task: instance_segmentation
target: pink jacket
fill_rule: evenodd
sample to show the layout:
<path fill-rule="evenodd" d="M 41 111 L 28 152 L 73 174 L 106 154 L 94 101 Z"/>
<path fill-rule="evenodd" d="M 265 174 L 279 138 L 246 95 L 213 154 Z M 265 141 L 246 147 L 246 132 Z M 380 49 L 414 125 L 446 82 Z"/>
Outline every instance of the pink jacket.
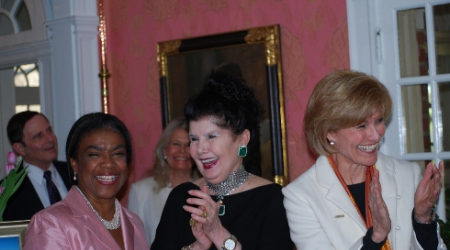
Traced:
<path fill-rule="evenodd" d="M 35 249 L 76 249 L 85 250 L 108 249 L 121 249 L 111 235 L 95 214 L 88 206 L 83 198 L 76 189 L 72 187 L 64 200 L 53 205 L 41 211 L 33 216 L 26 232 L 24 242 L 24 250 Z M 132 250 L 149 249 L 145 234 L 143 223 L 137 215 L 125 208 L 121 207 L 120 212 L 121 226 L 126 250 Z"/>

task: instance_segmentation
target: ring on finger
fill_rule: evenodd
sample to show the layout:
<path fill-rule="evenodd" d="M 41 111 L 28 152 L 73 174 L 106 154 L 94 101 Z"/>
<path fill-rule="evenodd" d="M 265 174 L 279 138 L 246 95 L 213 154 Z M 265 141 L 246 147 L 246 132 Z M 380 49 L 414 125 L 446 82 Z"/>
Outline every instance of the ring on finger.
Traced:
<path fill-rule="evenodd" d="M 191 227 L 195 227 L 197 225 L 197 221 L 192 218 L 190 218 L 189 223 L 189 224 Z"/>
<path fill-rule="evenodd" d="M 203 211 L 202 216 L 204 218 L 206 218 L 208 215 L 206 211 Z"/>

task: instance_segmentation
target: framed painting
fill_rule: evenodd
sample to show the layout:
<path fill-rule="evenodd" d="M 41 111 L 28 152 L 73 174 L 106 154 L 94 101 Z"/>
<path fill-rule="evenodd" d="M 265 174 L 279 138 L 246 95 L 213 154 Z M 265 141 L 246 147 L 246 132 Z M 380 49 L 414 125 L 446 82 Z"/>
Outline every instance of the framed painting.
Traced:
<path fill-rule="evenodd" d="M 21 250 L 22 248 L 24 236 L 30 220 L 25 220 L 23 221 L 0 222 L 0 245 L 2 250 Z"/>
<path fill-rule="evenodd" d="M 185 105 L 190 98 L 201 90 L 204 82 L 213 69 L 226 64 L 236 65 L 249 86 L 255 91 L 256 96 L 263 106 L 264 113 L 260 122 L 261 132 L 261 163 L 262 177 L 269 179 L 283 186 L 287 184 L 288 174 L 284 104 L 280 47 L 280 34 L 278 25 L 273 25 L 200 37 L 158 42 L 158 59 L 159 67 L 163 128 L 174 118 L 183 115 Z"/>

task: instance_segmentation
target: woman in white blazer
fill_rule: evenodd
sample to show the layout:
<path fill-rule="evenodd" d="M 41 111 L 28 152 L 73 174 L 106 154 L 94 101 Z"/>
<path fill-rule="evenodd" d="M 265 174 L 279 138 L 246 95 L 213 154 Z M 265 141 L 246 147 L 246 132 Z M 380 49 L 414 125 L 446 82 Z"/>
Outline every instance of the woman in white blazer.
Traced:
<path fill-rule="evenodd" d="M 392 249 L 447 249 L 439 235 L 439 226 L 435 220 L 434 207 L 438 199 L 441 186 L 441 174 L 444 165 L 440 162 L 438 170 L 431 162 L 427 167 L 422 178 L 417 164 L 391 158 L 378 152 L 379 144 L 385 132 L 385 121 L 389 118 L 392 108 L 392 101 L 386 88 L 375 78 L 362 73 L 347 70 L 333 72 L 321 80 L 315 87 L 308 103 L 304 121 L 306 135 L 311 149 L 320 156 L 312 167 L 283 190 L 285 206 L 292 239 L 298 249 L 381 249 L 385 250 Z"/>

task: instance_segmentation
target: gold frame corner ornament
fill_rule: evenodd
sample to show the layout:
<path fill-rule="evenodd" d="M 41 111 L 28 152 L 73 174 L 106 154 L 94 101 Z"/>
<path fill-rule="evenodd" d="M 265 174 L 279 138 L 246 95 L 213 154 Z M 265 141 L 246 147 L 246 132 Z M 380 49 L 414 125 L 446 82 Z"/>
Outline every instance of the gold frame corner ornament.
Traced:
<path fill-rule="evenodd" d="M 175 54 L 178 53 L 179 48 L 181 45 L 181 40 L 175 40 L 171 41 L 159 42 L 157 45 L 157 53 L 158 69 L 161 77 L 167 77 L 168 75 L 167 55 L 171 54 Z"/>
<path fill-rule="evenodd" d="M 278 25 L 273 25 L 275 26 L 270 26 L 254 28 L 248 30 L 248 33 L 244 40 L 249 44 L 255 43 L 259 43 L 263 42 L 265 47 L 266 57 L 268 66 L 272 66 L 276 65 L 280 63 L 280 54 L 279 56 L 280 49 L 279 40 L 280 42 L 279 35 L 279 30 Z"/>

